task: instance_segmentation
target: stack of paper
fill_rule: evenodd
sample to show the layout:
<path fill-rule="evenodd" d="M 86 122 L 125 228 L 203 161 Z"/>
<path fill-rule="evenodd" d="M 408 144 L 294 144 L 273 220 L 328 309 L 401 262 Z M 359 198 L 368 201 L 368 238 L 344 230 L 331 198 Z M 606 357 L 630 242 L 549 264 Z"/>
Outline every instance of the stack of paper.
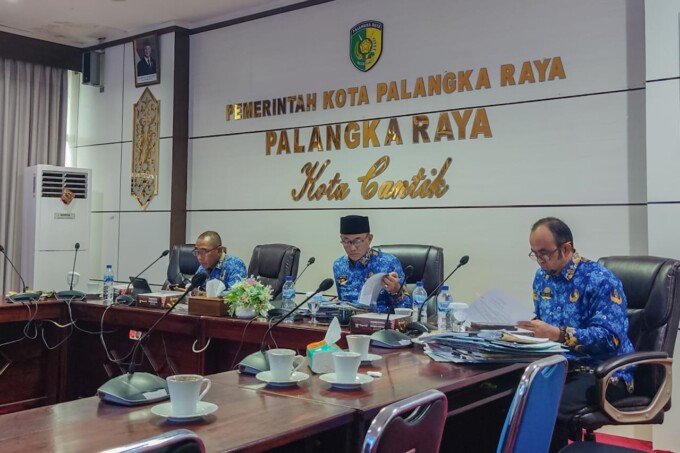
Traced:
<path fill-rule="evenodd" d="M 567 353 L 568 349 L 561 344 L 545 339 L 540 339 L 513 335 L 517 338 L 506 341 L 502 336 L 509 337 L 501 331 L 496 335 L 479 335 L 475 333 L 460 333 L 448 332 L 421 337 L 421 341 L 425 344 L 425 353 L 434 360 L 441 362 L 468 363 L 502 363 L 531 362 L 550 355 Z"/>

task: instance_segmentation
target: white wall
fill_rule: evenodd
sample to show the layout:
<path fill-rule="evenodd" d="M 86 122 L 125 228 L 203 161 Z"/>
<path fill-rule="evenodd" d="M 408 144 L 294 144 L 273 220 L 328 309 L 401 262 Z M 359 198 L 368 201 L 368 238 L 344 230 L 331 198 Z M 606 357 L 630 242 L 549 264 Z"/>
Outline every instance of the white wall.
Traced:
<path fill-rule="evenodd" d="M 133 112 L 135 104 L 144 91 L 144 87 L 136 88 L 134 81 L 134 59 L 132 43 L 106 48 L 104 58 L 104 89 L 82 85 L 80 89 L 77 144 L 74 165 L 93 169 L 92 178 L 93 192 L 91 278 L 100 280 L 106 264 L 112 264 L 117 280 L 127 282 L 129 277 L 137 274 L 168 248 L 170 227 L 170 200 L 172 157 L 172 120 L 174 77 L 174 33 L 160 35 L 160 84 L 148 86 L 161 105 L 158 194 L 151 202 L 146 210 L 142 210 L 130 193 Z M 166 261 L 156 265 L 144 274 L 150 283 L 160 285 L 165 281 Z"/>
<path fill-rule="evenodd" d="M 452 282 L 455 298 L 470 301 L 489 288 L 499 287 L 527 303 L 535 264 L 527 258 L 529 227 L 541 216 L 558 215 L 573 227 L 577 249 L 590 258 L 613 254 L 647 253 L 644 58 L 644 6 L 635 2 L 565 2 L 420 1 L 357 0 L 331 3 L 195 35 L 191 38 L 190 159 L 188 203 L 188 241 L 207 228 L 221 231 L 231 252 L 248 260 L 254 244 L 283 241 L 302 248 L 302 264 L 312 255 L 317 259 L 299 285 L 309 289 L 331 274 L 332 260 L 344 252 L 338 242 L 339 217 L 351 213 L 369 214 L 376 243 L 430 243 L 445 247 L 445 268 L 452 269 L 462 254 L 470 254 L 470 263 Z M 371 147 L 285 155 L 265 155 L 265 131 L 298 127 L 305 145 L 314 126 L 382 118 L 376 134 L 383 140 L 389 117 L 398 117 L 404 145 Z M 362 199 L 358 179 L 381 155 L 390 157 L 390 166 L 377 180 L 410 179 L 420 167 L 438 170 L 447 157 L 454 159 L 445 177 L 450 190 L 441 198 L 392 200 Z M 406 80 L 412 89 L 417 77 L 487 67 L 492 88 L 391 102 L 376 102 L 376 85 L 381 82 Z M 412 144 L 411 115 L 428 114 L 432 133 L 440 111 L 484 107 L 494 137 Z M 225 122 L 225 104 L 317 92 L 317 111 Z M 375 68 L 363 74 L 350 64 L 348 39 L 351 26 L 370 18 L 385 23 L 383 53 Z M 326 182 L 338 171 L 351 190 L 345 200 L 293 201 L 290 190 L 300 188 L 304 163 L 331 160 L 321 182 Z M 559 56 L 564 64 L 566 79 L 500 87 L 500 66 L 512 62 L 519 72 L 522 62 Z M 370 104 L 323 110 L 323 91 L 366 85 Z"/>

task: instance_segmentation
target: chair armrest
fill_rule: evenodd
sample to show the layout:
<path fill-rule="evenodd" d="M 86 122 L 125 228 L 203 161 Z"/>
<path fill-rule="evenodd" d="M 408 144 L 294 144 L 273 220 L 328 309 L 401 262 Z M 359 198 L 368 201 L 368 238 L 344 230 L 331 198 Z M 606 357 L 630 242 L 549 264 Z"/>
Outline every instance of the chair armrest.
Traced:
<path fill-rule="evenodd" d="M 671 398 L 672 382 L 672 360 L 665 352 L 638 352 L 612 358 L 599 365 L 595 371 L 599 404 L 602 411 L 618 423 L 633 424 L 647 422 L 662 411 Z M 643 410 L 629 411 L 619 410 L 606 400 L 606 392 L 612 375 L 617 371 L 632 365 L 662 365 L 664 372 L 662 382 L 648 405 Z"/>
<path fill-rule="evenodd" d="M 615 371 L 628 366 L 634 365 L 641 361 L 653 359 L 663 359 L 668 358 L 668 354 L 664 352 L 654 351 L 649 352 L 635 352 L 628 354 L 613 357 L 601 363 L 595 370 L 595 376 L 599 379 L 601 379 Z"/>
<path fill-rule="evenodd" d="M 115 448 L 101 452 L 102 453 L 149 453 L 159 451 L 165 448 L 179 447 L 182 444 L 187 443 L 193 447 L 189 451 L 195 451 L 206 452 L 204 442 L 192 431 L 185 429 L 177 429 L 160 434 Z"/>

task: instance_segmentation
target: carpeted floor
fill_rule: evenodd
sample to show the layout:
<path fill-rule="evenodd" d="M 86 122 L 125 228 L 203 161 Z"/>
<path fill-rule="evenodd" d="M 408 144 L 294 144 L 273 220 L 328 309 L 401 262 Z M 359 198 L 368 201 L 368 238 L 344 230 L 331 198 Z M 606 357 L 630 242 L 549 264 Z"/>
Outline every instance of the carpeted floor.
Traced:
<path fill-rule="evenodd" d="M 642 451 L 642 452 L 659 453 L 676 453 L 666 450 L 652 450 L 652 442 L 612 435 L 600 433 L 596 433 L 597 442 L 613 445 L 621 446 Z"/>

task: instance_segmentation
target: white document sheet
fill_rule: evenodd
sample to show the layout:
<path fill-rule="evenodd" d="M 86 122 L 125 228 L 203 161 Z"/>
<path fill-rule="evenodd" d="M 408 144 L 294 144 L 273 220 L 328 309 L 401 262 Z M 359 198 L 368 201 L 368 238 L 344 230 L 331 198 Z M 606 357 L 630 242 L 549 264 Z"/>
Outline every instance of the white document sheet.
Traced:
<path fill-rule="evenodd" d="M 382 280 L 388 273 L 376 273 L 367 280 L 366 281 L 363 286 L 357 302 L 362 305 L 369 306 L 377 300 L 379 292 L 383 287 Z"/>
<path fill-rule="evenodd" d="M 532 320 L 535 316 L 532 310 L 521 304 L 508 295 L 497 289 L 491 289 L 485 293 L 478 299 L 471 304 L 468 311 L 468 320 L 471 322 L 504 325 L 514 325 L 519 321 Z"/>

